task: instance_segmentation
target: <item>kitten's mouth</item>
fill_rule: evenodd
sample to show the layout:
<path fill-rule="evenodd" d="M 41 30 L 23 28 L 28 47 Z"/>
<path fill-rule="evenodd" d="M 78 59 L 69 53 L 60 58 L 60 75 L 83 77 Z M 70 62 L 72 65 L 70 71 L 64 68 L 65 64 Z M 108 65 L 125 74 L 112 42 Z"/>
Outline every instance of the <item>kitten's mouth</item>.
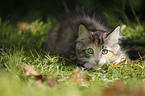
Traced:
<path fill-rule="evenodd" d="M 101 67 L 103 65 L 98 63 L 101 61 L 97 60 L 93 60 L 90 62 L 83 58 L 80 58 L 82 59 L 78 61 L 79 65 L 81 65 L 85 67 L 86 68 L 93 68 L 97 69 Z"/>
<path fill-rule="evenodd" d="M 99 60 L 95 60 L 96 64 L 98 65 L 99 64 Z"/>

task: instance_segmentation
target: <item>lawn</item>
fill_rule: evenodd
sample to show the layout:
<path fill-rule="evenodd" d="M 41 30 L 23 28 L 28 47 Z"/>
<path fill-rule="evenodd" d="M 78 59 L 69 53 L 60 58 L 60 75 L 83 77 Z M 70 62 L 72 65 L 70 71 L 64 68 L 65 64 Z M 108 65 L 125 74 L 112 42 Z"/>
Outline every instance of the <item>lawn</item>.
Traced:
<path fill-rule="evenodd" d="M 12 24 L 9 20 L 2 22 L 0 18 L 0 96 L 89 96 L 113 96 L 111 95 L 118 96 L 143 96 L 145 93 L 145 69 L 144 71 L 145 65 L 145 60 L 141 59 L 136 62 L 128 62 L 128 64 L 125 64 L 122 62 L 118 64 L 114 64 L 104 65 L 101 70 L 88 69 L 78 66 L 73 62 L 68 59 L 70 58 L 65 58 L 56 54 L 57 55 L 52 55 L 47 48 L 46 43 L 47 33 L 50 28 L 53 24 L 53 20 L 48 18 L 46 22 L 45 22 L 40 19 L 38 19 L 32 22 L 17 22 L 16 24 Z M 137 23 L 132 23 L 135 25 L 129 24 L 121 23 L 121 31 L 125 38 L 129 40 L 138 39 L 144 40 L 145 36 L 144 32 L 145 28 L 143 24 Z M 110 17 L 105 17 L 108 18 Z"/>

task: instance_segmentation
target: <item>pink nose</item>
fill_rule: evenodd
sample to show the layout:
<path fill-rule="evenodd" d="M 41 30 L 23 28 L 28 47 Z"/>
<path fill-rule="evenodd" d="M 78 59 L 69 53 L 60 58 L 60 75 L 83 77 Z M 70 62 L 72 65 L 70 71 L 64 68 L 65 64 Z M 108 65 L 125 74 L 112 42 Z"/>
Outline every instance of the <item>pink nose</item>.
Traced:
<path fill-rule="evenodd" d="M 99 61 L 99 60 L 95 60 L 95 61 L 98 65 Z"/>

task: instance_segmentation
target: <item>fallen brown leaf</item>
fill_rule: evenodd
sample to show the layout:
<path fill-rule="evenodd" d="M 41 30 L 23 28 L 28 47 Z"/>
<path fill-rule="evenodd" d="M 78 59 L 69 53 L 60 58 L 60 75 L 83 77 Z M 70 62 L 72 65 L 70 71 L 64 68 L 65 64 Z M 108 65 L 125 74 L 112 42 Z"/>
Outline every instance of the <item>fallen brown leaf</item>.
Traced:
<path fill-rule="evenodd" d="M 33 75 L 31 76 L 35 76 L 36 80 L 37 85 L 38 84 L 41 84 L 43 82 L 48 82 L 46 83 L 50 86 L 53 86 L 58 85 L 57 79 L 50 77 L 48 77 L 44 75 L 42 75 L 33 69 L 32 66 L 25 65 L 23 68 L 24 68 L 25 72 L 25 74 L 23 76 L 27 77 Z M 28 80 L 30 80 L 29 77 Z M 34 82 L 36 81 L 34 80 L 33 80 Z M 31 79 L 31 81 L 32 81 L 32 80 Z"/>
<path fill-rule="evenodd" d="M 76 84 L 78 84 L 79 81 L 83 81 L 83 82 L 91 80 L 89 79 L 92 77 L 87 74 L 83 72 L 79 69 L 79 67 L 75 68 L 77 69 L 74 69 L 73 73 L 75 73 L 75 75 L 71 75 L 67 76 L 67 78 L 74 82 Z"/>
<path fill-rule="evenodd" d="M 50 86 L 54 86 L 58 85 L 57 79 L 51 77 L 47 77 L 48 85 Z"/>
<path fill-rule="evenodd" d="M 25 76 L 29 76 L 31 74 L 35 76 L 37 76 L 41 75 L 30 66 L 26 65 L 23 67 L 26 73 L 25 72 Z"/>
<path fill-rule="evenodd" d="M 145 90 L 140 88 L 124 88 L 124 83 L 122 82 L 115 82 L 117 83 L 113 83 L 110 87 L 105 88 L 103 92 L 103 96 L 117 96 L 119 93 L 119 96 L 125 96 L 123 95 L 128 96 L 144 96 L 145 92 Z"/>
<path fill-rule="evenodd" d="M 23 22 L 18 22 L 17 25 L 18 26 L 23 29 L 27 29 L 28 25 L 27 23 Z"/>

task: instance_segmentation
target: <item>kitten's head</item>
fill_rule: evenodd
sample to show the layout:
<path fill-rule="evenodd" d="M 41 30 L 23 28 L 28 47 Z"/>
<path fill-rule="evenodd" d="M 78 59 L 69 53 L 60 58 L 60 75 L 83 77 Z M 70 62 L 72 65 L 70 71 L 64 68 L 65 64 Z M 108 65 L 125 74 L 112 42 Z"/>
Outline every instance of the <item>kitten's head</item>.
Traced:
<path fill-rule="evenodd" d="M 122 58 L 125 58 L 123 54 L 122 56 L 121 49 L 119 43 L 119 39 L 121 38 L 120 33 L 120 26 L 119 26 L 112 31 L 110 32 L 103 32 L 99 31 L 93 32 L 88 31 L 88 30 L 84 25 L 80 25 L 79 28 L 78 34 L 78 38 L 77 42 L 76 47 L 77 58 L 82 62 L 85 63 L 85 67 L 90 67 L 99 68 L 97 67 L 104 65 L 102 64 L 107 64 L 113 62 L 120 62 Z"/>

